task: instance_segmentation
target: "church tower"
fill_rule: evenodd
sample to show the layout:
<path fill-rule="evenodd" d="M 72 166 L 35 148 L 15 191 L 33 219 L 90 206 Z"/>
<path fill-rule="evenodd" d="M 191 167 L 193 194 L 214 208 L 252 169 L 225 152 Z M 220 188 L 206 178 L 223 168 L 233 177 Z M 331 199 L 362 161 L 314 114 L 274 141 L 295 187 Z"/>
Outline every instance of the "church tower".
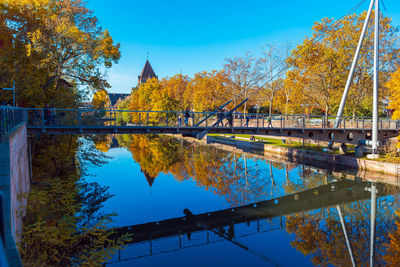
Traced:
<path fill-rule="evenodd" d="M 147 59 L 144 67 L 142 71 L 140 76 L 138 76 L 138 85 L 142 85 L 141 84 L 146 82 L 149 79 L 153 78 L 157 78 L 158 80 L 158 76 L 155 73 L 148 60 Z"/>

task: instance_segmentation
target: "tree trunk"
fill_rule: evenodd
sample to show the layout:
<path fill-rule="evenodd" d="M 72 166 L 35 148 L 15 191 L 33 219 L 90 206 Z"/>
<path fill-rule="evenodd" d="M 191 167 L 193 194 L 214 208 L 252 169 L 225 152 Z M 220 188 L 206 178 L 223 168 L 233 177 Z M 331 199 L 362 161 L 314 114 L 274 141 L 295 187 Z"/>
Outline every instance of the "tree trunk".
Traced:
<path fill-rule="evenodd" d="M 272 114 L 272 99 L 270 100 L 269 109 L 269 114 Z"/>

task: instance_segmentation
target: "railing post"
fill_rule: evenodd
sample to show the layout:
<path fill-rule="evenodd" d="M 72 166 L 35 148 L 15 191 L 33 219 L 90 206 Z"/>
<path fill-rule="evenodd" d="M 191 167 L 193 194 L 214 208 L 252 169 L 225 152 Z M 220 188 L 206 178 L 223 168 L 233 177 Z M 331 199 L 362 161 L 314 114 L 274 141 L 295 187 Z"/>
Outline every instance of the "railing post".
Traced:
<path fill-rule="evenodd" d="M 280 119 L 280 125 L 281 131 L 282 133 L 283 125 L 283 118 L 281 114 Z"/>
<path fill-rule="evenodd" d="M 167 113 L 166 116 L 166 124 L 168 128 L 169 125 L 169 113 Z"/>
<path fill-rule="evenodd" d="M 79 131 L 83 130 L 82 129 L 82 122 L 81 111 L 79 108 L 78 113 L 78 117 Z"/>
<path fill-rule="evenodd" d="M 44 111 L 42 108 L 41 113 L 41 124 L 43 130 L 44 128 L 44 124 L 45 126 L 44 119 Z"/>
<path fill-rule="evenodd" d="M 363 116 L 362 121 L 362 129 L 364 132 L 365 127 L 364 129 L 365 125 L 365 120 Z"/>
<path fill-rule="evenodd" d="M 283 127 L 286 128 L 286 123 L 287 117 L 285 114 L 283 117 Z"/>
<path fill-rule="evenodd" d="M 304 134 L 305 122 L 305 117 L 303 114 L 302 119 L 302 128 Z"/>
<path fill-rule="evenodd" d="M 345 131 L 346 128 L 346 118 L 343 118 L 343 127 Z"/>
<path fill-rule="evenodd" d="M 256 124 L 258 130 L 259 127 L 259 122 L 258 113 L 256 116 Z"/>
<path fill-rule="evenodd" d="M 141 112 L 139 112 L 139 117 L 138 115 L 139 119 L 139 126 L 141 126 Z"/>

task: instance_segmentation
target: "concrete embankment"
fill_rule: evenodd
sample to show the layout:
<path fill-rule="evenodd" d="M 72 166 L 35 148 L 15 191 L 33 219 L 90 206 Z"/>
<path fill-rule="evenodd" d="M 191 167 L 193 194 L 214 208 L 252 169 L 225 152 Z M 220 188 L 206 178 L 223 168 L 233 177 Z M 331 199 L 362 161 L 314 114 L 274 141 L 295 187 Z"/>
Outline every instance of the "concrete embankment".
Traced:
<path fill-rule="evenodd" d="M 292 148 L 282 147 L 260 143 L 237 140 L 224 140 L 208 136 L 207 137 L 207 144 L 217 143 L 231 146 L 263 152 L 265 156 L 281 159 L 296 163 L 315 162 L 320 162 L 325 164 L 342 166 L 357 170 L 363 170 L 384 173 L 394 177 L 400 176 L 400 166 L 397 164 L 350 157 L 345 155 L 338 155 Z"/>
<path fill-rule="evenodd" d="M 0 141 L 0 190 L 3 195 L 3 220 L 5 228 L 5 237 L 8 260 L 10 266 L 22 266 L 16 245 L 19 240 L 23 227 L 22 220 L 23 212 L 22 208 L 27 206 L 27 194 L 30 189 L 28 143 L 26 125 L 22 123 Z"/>
<path fill-rule="evenodd" d="M 369 180 L 386 182 L 394 185 L 398 185 L 400 181 L 400 165 L 391 163 L 374 161 L 371 160 L 355 158 L 343 155 L 337 155 L 326 153 L 290 148 L 282 147 L 260 143 L 233 139 L 224 139 L 207 136 L 206 139 L 200 141 L 195 138 L 185 137 L 185 139 L 191 142 L 197 142 L 209 144 L 217 147 L 226 151 L 239 152 L 245 151 L 256 156 L 266 158 L 270 160 L 275 160 L 315 166 L 332 169 L 344 169 L 356 171 L 358 177 L 363 177 Z"/>

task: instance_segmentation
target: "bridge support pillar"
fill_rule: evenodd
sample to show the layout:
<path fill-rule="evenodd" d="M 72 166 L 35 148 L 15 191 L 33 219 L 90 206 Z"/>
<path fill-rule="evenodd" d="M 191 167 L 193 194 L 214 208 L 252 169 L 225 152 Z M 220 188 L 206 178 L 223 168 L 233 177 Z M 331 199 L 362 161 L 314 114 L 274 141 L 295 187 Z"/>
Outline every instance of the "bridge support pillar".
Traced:
<path fill-rule="evenodd" d="M 365 148 L 363 146 L 359 145 L 358 144 L 355 148 L 355 156 L 358 157 L 363 157 L 365 152 Z"/>

